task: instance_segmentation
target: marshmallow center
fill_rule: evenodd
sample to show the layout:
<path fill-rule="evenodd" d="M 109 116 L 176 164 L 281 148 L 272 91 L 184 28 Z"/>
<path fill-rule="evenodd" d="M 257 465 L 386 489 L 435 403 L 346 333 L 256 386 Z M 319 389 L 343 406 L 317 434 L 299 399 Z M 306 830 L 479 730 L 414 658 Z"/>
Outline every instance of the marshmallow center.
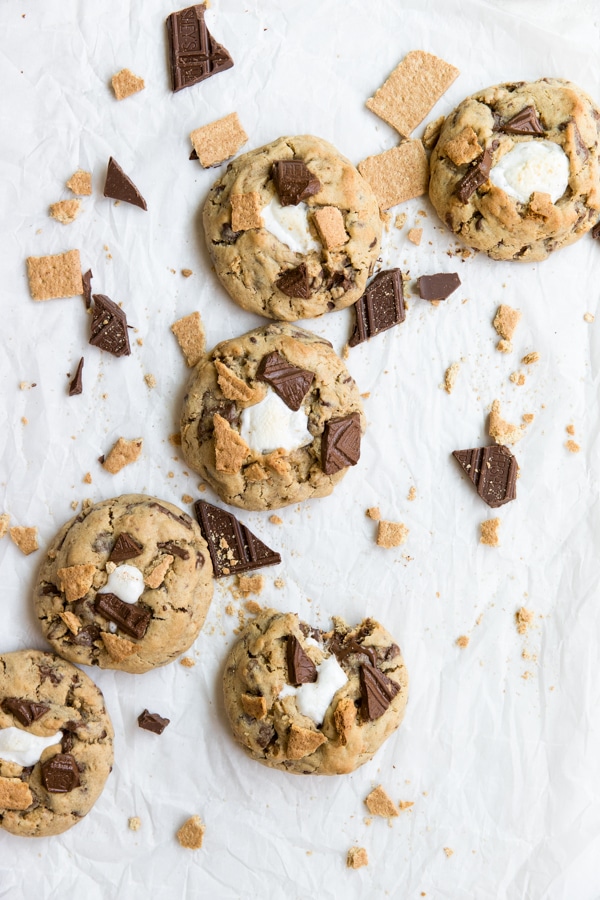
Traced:
<path fill-rule="evenodd" d="M 279 240 L 295 252 L 305 255 L 311 250 L 320 251 L 320 245 L 313 237 L 310 232 L 308 222 L 308 208 L 306 204 L 301 202 L 296 205 L 282 206 L 275 196 L 267 207 L 262 209 L 263 227 Z"/>
<path fill-rule="evenodd" d="M 258 453 L 266 453 L 282 448 L 288 453 L 312 442 L 313 437 L 308 430 L 308 418 L 302 406 L 297 411 L 291 410 L 272 389 L 268 388 L 265 398 L 255 405 L 246 408 L 242 411 L 240 434 L 250 449 Z"/>
<path fill-rule="evenodd" d="M 567 155 L 558 144 L 545 140 L 531 139 L 533 140 L 516 143 L 514 147 L 503 156 L 490 172 L 490 181 L 510 196 L 523 203 L 527 203 L 534 191 L 549 194 L 553 204 L 563 195 L 568 185 L 569 173 L 569 161 Z"/>

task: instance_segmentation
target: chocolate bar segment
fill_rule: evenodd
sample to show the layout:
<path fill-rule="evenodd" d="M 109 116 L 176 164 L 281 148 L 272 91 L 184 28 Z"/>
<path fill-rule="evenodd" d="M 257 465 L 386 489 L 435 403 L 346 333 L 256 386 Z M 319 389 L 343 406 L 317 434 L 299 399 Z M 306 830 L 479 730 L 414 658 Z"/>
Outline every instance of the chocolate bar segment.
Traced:
<path fill-rule="evenodd" d="M 79 362 L 74 376 L 70 383 L 68 394 L 71 396 L 81 394 L 83 389 L 82 380 L 82 371 L 84 363 L 84 358 L 82 357 Z"/>
<path fill-rule="evenodd" d="M 95 601 L 95 609 L 100 615 L 113 622 L 125 633 L 139 640 L 143 638 L 148 628 L 152 615 L 150 611 L 133 604 L 126 603 L 113 593 L 97 593 Z"/>
<path fill-rule="evenodd" d="M 169 42 L 172 88 L 173 92 L 177 92 L 187 87 L 198 83 L 233 66 L 233 61 L 227 50 L 213 38 L 206 26 L 204 18 L 205 9 L 204 5 L 198 4 L 171 14 L 166 21 Z"/>
<path fill-rule="evenodd" d="M 464 203 L 471 197 L 473 193 L 487 181 L 491 170 L 492 158 L 492 152 L 491 148 L 486 148 L 483 153 L 475 162 L 460 181 L 458 185 L 456 193 L 460 201 Z"/>
<path fill-rule="evenodd" d="M 421 276 L 417 281 L 420 298 L 430 301 L 440 301 L 445 300 L 460 286 L 461 282 L 457 273 L 440 273 L 429 276 Z"/>
<path fill-rule="evenodd" d="M 287 640 L 286 654 L 288 671 L 288 683 L 294 686 L 306 683 L 314 683 L 317 679 L 317 671 L 316 666 L 304 650 L 295 635 L 288 635 Z"/>
<path fill-rule="evenodd" d="M 321 452 L 321 462 L 324 473 L 329 476 L 346 467 L 356 465 L 360 457 L 361 429 L 359 413 L 353 413 L 347 416 L 332 418 L 326 423 L 323 434 Z"/>
<path fill-rule="evenodd" d="M 497 130 L 506 134 L 519 135 L 544 135 L 545 133 L 536 111 L 532 104 L 523 109 L 499 127 Z"/>
<path fill-rule="evenodd" d="M 113 157 L 109 157 L 106 179 L 104 189 L 104 196 L 110 198 L 129 203 L 147 211 L 147 205 L 145 200 L 135 185 L 122 169 Z"/>
<path fill-rule="evenodd" d="M 275 282 L 275 286 L 283 293 L 287 296 L 294 298 L 309 299 L 312 292 L 310 286 L 308 271 L 306 263 L 302 263 L 294 268 L 286 270 L 278 276 Z"/>
<path fill-rule="evenodd" d="M 126 314 L 117 304 L 104 295 L 93 295 L 94 305 L 92 315 L 90 344 L 108 352 L 118 357 L 131 354 L 129 341 Z"/>
<path fill-rule="evenodd" d="M 369 664 L 365 664 L 360 667 L 361 707 L 361 713 L 363 720 L 374 721 L 383 715 L 389 707 L 393 699 L 401 688 L 377 668 Z"/>
<path fill-rule="evenodd" d="M 342 642 L 337 634 L 336 634 L 329 644 L 330 649 L 334 654 L 340 663 L 343 663 L 349 656 L 359 654 L 365 655 L 372 666 L 377 666 L 377 656 L 375 650 L 371 647 L 366 647 L 362 645 L 354 638 L 347 639 Z"/>
<path fill-rule="evenodd" d="M 80 785 L 79 772 L 75 758 L 69 753 L 61 753 L 52 757 L 41 765 L 41 777 L 42 783 L 48 792 L 53 793 L 68 793 Z"/>
<path fill-rule="evenodd" d="M 379 333 L 403 322 L 405 318 L 405 310 L 401 270 L 397 268 L 380 272 L 368 285 L 364 294 L 355 304 L 356 322 L 354 331 L 349 340 L 349 346 L 353 347 Z"/>
<path fill-rule="evenodd" d="M 202 533 L 207 543 L 213 565 L 215 578 L 281 563 L 281 555 L 272 550 L 260 540 L 232 514 L 221 508 L 200 500 L 194 506 Z"/>
<path fill-rule="evenodd" d="M 40 718 L 49 710 L 49 705 L 17 698 L 7 698 L 2 701 L 1 707 L 6 713 L 11 714 L 25 727 L 27 727 Z"/>
<path fill-rule="evenodd" d="M 269 384 L 289 408 L 295 411 L 299 409 L 314 379 L 314 373 L 300 368 L 291 364 L 275 350 L 262 358 L 256 373 L 256 378 Z"/>
<path fill-rule="evenodd" d="M 143 545 L 126 532 L 122 532 L 117 538 L 112 550 L 108 558 L 109 562 L 120 562 L 137 557 L 143 552 Z"/>
<path fill-rule="evenodd" d="M 488 447 L 454 451 L 453 455 L 476 488 L 479 495 L 491 508 L 497 508 L 511 501 L 516 499 L 516 483 L 518 472 L 518 464 L 516 458 L 506 446 L 496 444 Z"/>
<path fill-rule="evenodd" d="M 321 191 L 321 183 L 310 171 L 302 160 L 292 159 L 294 160 L 283 160 L 273 163 L 271 173 L 281 206 L 296 205 Z"/>
<path fill-rule="evenodd" d="M 91 290 L 91 282 L 93 275 L 91 268 L 82 275 L 83 293 L 86 309 L 89 309 L 91 306 L 92 297 Z"/>
<path fill-rule="evenodd" d="M 170 719 L 161 717 L 158 713 L 151 713 L 146 709 L 145 709 L 138 717 L 138 724 L 140 728 L 147 730 L 159 735 L 163 733 L 163 732 L 170 722 Z"/>

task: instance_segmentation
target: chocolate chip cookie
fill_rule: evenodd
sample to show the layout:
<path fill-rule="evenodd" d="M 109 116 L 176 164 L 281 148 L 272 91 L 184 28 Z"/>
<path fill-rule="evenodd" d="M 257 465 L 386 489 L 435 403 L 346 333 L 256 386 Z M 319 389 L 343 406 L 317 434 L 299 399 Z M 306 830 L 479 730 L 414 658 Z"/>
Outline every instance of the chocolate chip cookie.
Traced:
<path fill-rule="evenodd" d="M 381 222 L 377 201 L 371 188 L 355 167 L 330 144 L 319 138 L 305 135 L 280 138 L 272 143 L 238 157 L 211 189 L 203 213 L 206 241 L 217 275 L 234 301 L 243 308 L 274 319 L 293 321 L 348 307 L 360 298 L 378 255 L 381 236 Z"/>
<path fill-rule="evenodd" d="M 545 78 L 532 83 L 518 82 L 493 86 L 466 99 L 446 119 L 431 158 L 430 198 L 440 217 L 468 246 L 484 251 L 493 259 L 535 261 L 544 259 L 553 251 L 574 242 L 592 228 L 600 212 L 600 180 L 599 157 L 600 110 L 589 96 L 572 83 L 561 79 Z"/>
<path fill-rule="evenodd" d="M 225 706 L 235 737 L 252 758 L 268 766 L 297 774 L 337 775 L 351 772 L 370 759 L 382 744 L 402 722 L 408 695 L 408 677 L 400 649 L 388 632 L 376 621 L 368 618 L 352 629 L 342 619 L 334 618 L 334 628 L 327 632 L 316 630 L 299 621 L 297 615 L 267 609 L 248 625 L 228 656 L 224 674 Z"/>
<path fill-rule="evenodd" d="M 84 510 L 64 525 L 50 546 L 39 574 L 35 592 L 35 608 L 45 636 L 60 655 L 74 662 L 138 673 L 166 664 L 191 646 L 203 625 L 213 593 L 212 568 L 207 546 L 195 521 L 173 504 L 144 495 L 130 494 L 103 501 Z"/>
<path fill-rule="evenodd" d="M 274 509 L 307 499 L 327 496 L 343 477 L 348 467 L 357 464 L 360 454 L 360 440 L 365 427 L 360 397 L 356 384 L 329 342 L 294 325 L 275 322 L 218 345 L 193 371 L 185 398 L 181 420 L 182 450 L 187 464 L 202 475 L 226 503 L 251 510 Z"/>
<path fill-rule="evenodd" d="M 0 655 L 0 827 L 16 835 L 41 837 L 60 834 L 74 825 L 87 814 L 101 793 L 113 763 L 113 728 L 101 692 L 81 670 L 49 652 L 27 650 Z"/>

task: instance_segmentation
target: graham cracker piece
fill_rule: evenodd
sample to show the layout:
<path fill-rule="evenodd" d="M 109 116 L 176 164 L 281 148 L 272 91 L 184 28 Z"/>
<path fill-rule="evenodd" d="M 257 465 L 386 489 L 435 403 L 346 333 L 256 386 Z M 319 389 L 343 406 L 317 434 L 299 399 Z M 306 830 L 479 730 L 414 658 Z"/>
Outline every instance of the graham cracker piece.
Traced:
<path fill-rule="evenodd" d="M 50 216 L 62 224 L 70 224 L 77 218 L 82 208 L 80 200 L 76 199 L 62 200 L 50 205 Z"/>
<path fill-rule="evenodd" d="M 195 662 L 191 657 L 185 656 L 184 655 L 179 661 L 182 666 L 187 668 L 191 668 L 195 666 Z"/>
<path fill-rule="evenodd" d="M 195 815 L 188 819 L 176 833 L 177 840 L 182 847 L 189 849 L 200 849 L 202 846 L 205 829 L 199 816 Z"/>
<path fill-rule="evenodd" d="M 277 525 L 281 525 L 283 524 L 283 520 L 278 516 L 275 514 L 271 514 L 273 515 L 269 516 L 269 520 L 272 524 Z"/>
<path fill-rule="evenodd" d="M 530 626 L 533 624 L 534 618 L 534 612 L 522 606 L 515 614 L 515 621 L 518 633 L 521 634 L 525 634 Z"/>
<path fill-rule="evenodd" d="M 368 855 L 365 848 L 357 847 L 353 847 L 348 850 L 346 864 L 348 868 L 357 869 L 368 865 Z"/>
<path fill-rule="evenodd" d="M 373 520 L 378 521 L 381 519 L 381 515 L 379 507 L 371 507 L 366 510 L 366 516 Z"/>
<path fill-rule="evenodd" d="M 256 390 L 251 387 L 243 380 L 239 378 L 220 360 L 216 359 L 214 363 L 217 374 L 217 382 L 222 392 L 226 399 L 245 402 L 249 402 L 255 400 L 257 394 Z"/>
<path fill-rule="evenodd" d="M 395 216 L 394 223 L 394 227 L 398 229 L 402 229 L 406 223 L 407 217 L 407 213 L 400 213 Z"/>
<path fill-rule="evenodd" d="M 480 543 L 490 546 L 499 546 L 500 542 L 498 532 L 501 521 L 501 518 L 492 518 L 481 523 L 481 532 Z"/>
<path fill-rule="evenodd" d="M 357 717 L 357 710 L 353 700 L 350 698 L 343 698 L 338 701 L 334 714 L 334 725 L 340 737 L 340 742 L 344 747 L 347 743 L 347 736 L 355 722 Z"/>
<path fill-rule="evenodd" d="M 469 637 L 465 635 L 460 635 L 456 640 L 456 645 L 461 648 L 465 648 L 469 645 L 470 641 Z"/>
<path fill-rule="evenodd" d="M 465 126 L 455 138 L 446 142 L 442 147 L 443 152 L 455 165 L 460 166 L 471 162 L 482 154 L 483 149 L 479 143 L 477 135 L 471 126 Z"/>
<path fill-rule="evenodd" d="M 407 138 L 424 118 L 460 73 L 458 69 L 432 54 L 419 50 L 408 53 L 374 95 L 366 101 L 367 107 Z"/>
<path fill-rule="evenodd" d="M 8 533 L 8 529 L 10 520 L 9 514 L 0 514 L 0 539 L 4 537 Z"/>
<path fill-rule="evenodd" d="M 253 615 L 258 615 L 262 611 L 262 607 L 256 602 L 252 600 L 247 600 L 244 605 L 246 610 Z"/>
<path fill-rule="evenodd" d="M 460 368 L 460 363 L 452 363 L 446 370 L 444 378 L 444 390 L 449 394 L 451 394 L 456 382 Z"/>
<path fill-rule="evenodd" d="M 525 425 L 518 426 L 510 423 L 502 418 L 500 414 L 500 401 L 494 400 L 490 411 L 488 431 L 490 435 L 497 444 L 515 444 L 524 436 L 525 430 Z"/>
<path fill-rule="evenodd" d="M 78 169 L 66 183 L 66 187 L 75 194 L 81 196 L 90 196 L 92 193 L 92 177 L 90 172 Z"/>
<path fill-rule="evenodd" d="M 83 285 L 79 250 L 71 250 L 66 253 L 43 257 L 29 257 L 26 261 L 30 292 L 33 300 L 40 301 L 57 298 L 63 298 L 83 295 Z"/>
<path fill-rule="evenodd" d="M 216 413 L 213 417 L 216 466 L 217 471 L 227 474 L 237 474 L 240 470 L 244 461 L 251 451 L 241 436 L 231 426 L 228 421 Z"/>
<path fill-rule="evenodd" d="M 136 832 L 140 829 L 141 825 L 141 820 L 138 816 L 128 818 L 128 826 L 130 830 Z"/>
<path fill-rule="evenodd" d="M 14 526 L 9 529 L 9 535 L 12 540 L 24 555 L 29 555 L 38 549 L 37 531 L 37 527 L 32 527 Z"/>
<path fill-rule="evenodd" d="M 144 89 L 145 85 L 144 79 L 136 75 L 128 69 L 124 68 L 114 75 L 111 80 L 112 86 L 116 99 L 120 101 Z"/>
<path fill-rule="evenodd" d="M 398 810 L 393 802 L 380 784 L 366 797 L 365 802 L 371 814 L 386 818 L 397 817 L 399 814 Z"/>
<path fill-rule="evenodd" d="M 581 446 L 576 442 L 571 439 L 566 441 L 565 445 L 569 452 L 573 453 L 577 453 L 581 451 Z"/>
<path fill-rule="evenodd" d="M 410 809 L 413 805 L 414 807 L 414 801 L 400 801 L 399 803 L 399 807 L 401 811 L 403 811 L 407 809 Z"/>
<path fill-rule="evenodd" d="M 244 473 L 247 481 L 254 483 L 258 483 L 267 480 L 269 476 L 264 467 L 256 462 L 250 465 L 246 468 Z"/>
<path fill-rule="evenodd" d="M 124 467 L 138 460 L 141 455 L 143 442 L 141 438 L 137 439 L 129 440 L 120 437 L 112 448 L 102 464 L 103 468 L 111 474 L 116 474 L 121 471 Z"/>
<path fill-rule="evenodd" d="M 258 720 L 264 719 L 267 713 L 267 706 L 265 698 L 262 696 L 256 696 L 245 693 L 241 695 L 241 702 L 245 713 L 250 716 Z"/>
<path fill-rule="evenodd" d="M 555 208 L 549 193 L 534 191 L 531 196 L 529 202 L 529 212 L 542 218 L 549 218 L 555 214 Z"/>
<path fill-rule="evenodd" d="M 498 308 L 496 315 L 493 321 L 493 325 L 499 336 L 507 341 L 511 341 L 521 316 L 521 312 L 505 304 L 501 304 Z"/>
<path fill-rule="evenodd" d="M 286 758 L 292 760 L 301 759 L 315 752 L 327 739 L 322 733 L 308 729 L 292 724 L 288 737 L 287 750 Z"/>
<path fill-rule="evenodd" d="M 60 588 L 65 594 L 66 601 L 70 603 L 83 598 L 91 588 L 96 570 L 96 566 L 92 564 L 86 564 L 82 565 L 75 565 L 57 569 L 57 575 L 59 580 Z"/>
<path fill-rule="evenodd" d="M 497 350 L 502 353 L 511 353 L 513 349 L 512 343 L 502 338 L 498 343 L 496 347 Z"/>
<path fill-rule="evenodd" d="M 540 353 L 537 351 L 532 351 L 524 356 L 521 361 L 523 365 L 531 365 L 539 361 L 540 357 Z"/>
<path fill-rule="evenodd" d="M 171 330 L 175 336 L 183 353 L 188 366 L 193 367 L 199 362 L 205 351 L 205 334 L 201 317 L 199 312 L 195 312 L 178 320 L 171 326 Z"/>
<path fill-rule="evenodd" d="M 428 162 L 422 143 L 417 140 L 406 141 L 380 154 L 368 157 L 358 164 L 359 171 L 371 186 L 376 196 L 381 210 L 386 210 L 402 202 L 427 193 L 429 176 Z"/>
<path fill-rule="evenodd" d="M 431 150 L 434 148 L 437 143 L 442 127 L 445 121 L 445 116 L 442 115 L 426 125 L 423 135 L 422 141 L 426 149 Z"/>
<path fill-rule="evenodd" d="M 77 635 L 80 629 L 82 624 L 80 619 L 73 613 L 69 611 L 65 611 L 58 614 L 71 633 Z"/>
<path fill-rule="evenodd" d="M 259 595 L 262 591 L 264 587 L 264 576 L 260 574 L 245 575 L 237 575 L 237 585 L 242 594 L 254 594 Z"/>
<path fill-rule="evenodd" d="M 410 228 L 407 235 L 409 241 L 417 246 L 419 246 L 422 238 L 423 228 Z"/>
<path fill-rule="evenodd" d="M 328 250 L 334 250 L 344 245 L 348 240 L 348 235 L 345 229 L 343 214 L 337 207 L 327 206 L 315 210 L 313 216 L 314 221 L 324 247 Z"/>
<path fill-rule="evenodd" d="M 409 534 L 409 530 L 404 524 L 381 520 L 378 526 L 377 541 L 377 545 L 386 548 L 392 548 L 397 547 L 405 543 Z"/>
<path fill-rule="evenodd" d="M 114 660 L 119 662 L 131 656 L 136 651 L 136 644 L 124 638 L 109 632 L 101 632 L 100 636 L 108 653 Z"/>
<path fill-rule="evenodd" d="M 192 276 L 193 272 L 190 268 L 185 268 L 181 270 L 181 273 L 183 277 L 188 278 Z"/>
<path fill-rule="evenodd" d="M 202 166 L 206 168 L 217 165 L 234 156 L 243 145 L 248 141 L 248 137 L 242 126 L 237 114 L 234 112 L 226 116 L 194 130 L 190 136 L 193 147 Z"/>
<path fill-rule="evenodd" d="M 157 589 L 163 582 L 167 572 L 174 560 L 174 556 L 167 554 L 151 571 L 148 575 L 144 577 L 144 582 L 146 586 L 152 589 Z"/>
<path fill-rule="evenodd" d="M 247 193 L 231 194 L 230 199 L 232 211 L 231 216 L 231 229 L 236 232 L 260 228 L 264 225 L 261 213 L 262 204 L 259 192 L 253 191 Z"/>
<path fill-rule="evenodd" d="M 26 810 L 33 802 L 33 798 L 28 784 L 19 778 L 14 778 L 0 777 L 0 809 L 5 810 Z"/>

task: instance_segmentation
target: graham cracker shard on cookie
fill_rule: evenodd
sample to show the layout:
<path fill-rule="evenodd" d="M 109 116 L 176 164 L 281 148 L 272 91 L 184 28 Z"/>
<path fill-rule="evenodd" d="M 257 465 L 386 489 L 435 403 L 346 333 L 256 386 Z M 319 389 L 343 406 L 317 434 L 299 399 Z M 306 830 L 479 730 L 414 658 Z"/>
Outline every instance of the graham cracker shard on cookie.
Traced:
<path fill-rule="evenodd" d="M 525 425 L 516 426 L 510 423 L 502 418 L 500 412 L 500 402 L 497 400 L 493 400 L 489 418 L 489 434 L 497 444 L 515 444 L 525 435 Z"/>
<path fill-rule="evenodd" d="M 232 211 L 231 218 L 231 227 L 234 232 L 238 232 L 263 227 L 263 221 L 260 211 L 262 207 L 260 193 L 256 191 L 252 191 L 247 193 L 231 194 L 230 199 Z"/>
<path fill-rule="evenodd" d="M 291 760 L 301 759 L 315 752 L 327 739 L 321 732 L 303 728 L 292 723 L 288 737 L 287 750 L 287 758 Z"/>
<path fill-rule="evenodd" d="M 465 126 L 455 138 L 446 142 L 442 148 L 443 152 L 455 165 L 460 166 L 471 162 L 481 155 L 483 149 L 479 143 L 478 137 L 472 126 Z"/>
<path fill-rule="evenodd" d="M 28 783 L 18 778 L 14 778 L 0 777 L 0 809 L 5 810 L 26 810 L 33 802 L 33 798 Z"/>
<path fill-rule="evenodd" d="M 346 746 L 348 739 L 348 735 L 357 719 L 357 709 L 352 698 L 343 698 L 338 701 L 334 714 L 334 724 L 340 738 L 340 742 L 342 746 Z"/>
<path fill-rule="evenodd" d="M 136 644 L 115 634 L 107 632 L 101 632 L 100 636 L 108 653 L 115 661 L 119 662 L 129 657 L 135 652 Z"/>
<path fill-rule="evenodd" d="M 59 612 L 59 616 L 71 633 L 77 635 L 81 627 L 81 620 L 73 613 L 69 611 L 62 611 L 64 612 Z"/>
<path fill-rule="evenodd" d="M 241 697 L 242 708 L 246 714 L 258 720 L 264 719 L 267 713 L 267 706 L 265 698 L 262 696 L 256 696 L 248 694 L 242 694 Z"/>
<path fill-rule="evenodd" d="M 256 396 L 256 390 L 241 379 L 220 360 L 216 359 L 214 363 L 217 374 L 217 382 L 222 392 L 226 399 L 231 400 L 246 402 L 254 400 Z"/>
<path fill-rule="evenodd" d="M 138 460 L 141 455 L 143 442 L 141 438 L 137 439 L 129 440 L 120 437 L 112 448 L 102 464 L 105 470 L 112 474 L 116 474 L 121 471 L 124 467 Z"/>
<path fill-rule="evenodd" d="M 144 79 L 136 75 L 128 69 L 124 68 L 113 76 L 111 80 L 113 90 L 117 100 L 122 100 L 144 89 L 145 85 Z"/>
<path fill-rule="evenodd" d="M 206 168 L 219 164 L 235 155 L 242 146 L 248 141 L 248 137 L 242 126 L 237 113 L 233 112 L 227 116 L 194 130 L 190 136 L 193 147 L 202 166 Z"/>
<path fill-rule="evenodd" d="M 83 283 L 81 270 L 80 255 L 78 250 L 71 250 L 66 253 L 43 257 L 30 257 L 26 260 L 30 292 L 33 300 L 40 301 L 57 298 L 63 298 L 83 295 Z"/>
<path fill-rule="evenodd" d="M 12 541 L 21 551 L 24 555 L 28 555 L 37 550 L 38 548 L 37 531 L 37 527 L 15 526 L 9 529 L 9 534 Z"/>
<path fill-rule="evenodd" d="M 80 196 L 90 196 L 92 193 L 92 177 L 90 172 L 78 169 L 66 183 L 66 187 L 74 193 Z"/>
<path fill-rule="evenodd" d="M 371 814 L 387 818 L 395 817 L 400 815 L 396 806 L 380 784 L 366 797 L 365 802 Z"/>
<path fill-rule="evenodd" d="M 459 75 L 459 70 L 450 64 L 432 54 L 419 50 L 408 53 L 374 95 L 366 101 L 366 106 L 405 137 L 409 136 L 417 125 L 422 121 L 435 104 Z"/>
<path fill-rule="evenodd" d="M 205 351 L 205 332 L 199 311 L 191 314 L 178 320 L 171 326 L 171 330 L 175 336 L 183 353 L 188 366 L 193 367 L 199 362 Z"/>
<path fill-rule="evenodd" d="M 445 117 L 443 115 L 428 123 L 424 131 L 422 139 L 425 148 L 429 150 L 433 149 L 437 142 L 443 125 L 445 121 Z"/>
<path fill-rule="evenodd" d="M 205 829 L 199 816 L 195 815 L 188 819 L 176 833 L 177 840 L 182 847 L 189 849 L 200 849 L 202 846 Z"/>
<path fill-rule="evenodd" d="M 250 452 L 249 448 L 243 439 L 231 426 L 225 419 L 216 413 L 213 417 L 216 466 L 217 471 L 227 474 L 237 474 L 240 470 L 244 461 Z"/>
<path fill-rule="evenodd" d="M 409 534 L 409 530 L 404 524 L 381 520 L 379 522 L 377 536 L 377 545 L 386 548 L 392 548 L 397 547 L 405 543 Z"/>
<path fill-rule="evenodd" d="M 343 214 L 337 207 L 329 206 L 316 209 L 313 215 L 314 221 L 324 247 L 328 250 L 336 249 L 344 245 L 348 240 L 348 235 L 345 230 Z"/>
<path fill-rule="evenodd" d="M 57 569 L 57 571 L 60 587 L 65 594 L 66 601 L 70 603 L 83 598 L 91 588 L 96 571 L 96 567 L 92 564 L 85 564 L 83 565 L 75 565 Z"/>
<path fill-rule="evenodd" d="M 144 579 L 145 585 L 152 589 L 158 588 L 163 582 L 167 572 L 174 560 L 174 556 L 167 554 L 150 572 Z"/>
<path fill-rule="evenodd" d="M 50 205 L 50 216 L 62 224 L 69 224 L 75 221 L 81 210 L 81 201 L 77 199 L 57 201 L 56 203 Z"/>
<path fill-rule="evenodd" d="M 501 304 L 498 308 L 493 323 L 494 328 L 500 337 L 506 341 L 511 341 L 521 316 L 521 312 L 505 304 Z"/>
<path fill-rule="evenodd" d="M 385 210 L 402 202 L 427 193 L 429 176 L 428 162 L 421 140 L 406 141 L 380 154 L 368 157 L 358 164 L 359 173 L 368 181 L 376 196 L 380 209 Z"/>

